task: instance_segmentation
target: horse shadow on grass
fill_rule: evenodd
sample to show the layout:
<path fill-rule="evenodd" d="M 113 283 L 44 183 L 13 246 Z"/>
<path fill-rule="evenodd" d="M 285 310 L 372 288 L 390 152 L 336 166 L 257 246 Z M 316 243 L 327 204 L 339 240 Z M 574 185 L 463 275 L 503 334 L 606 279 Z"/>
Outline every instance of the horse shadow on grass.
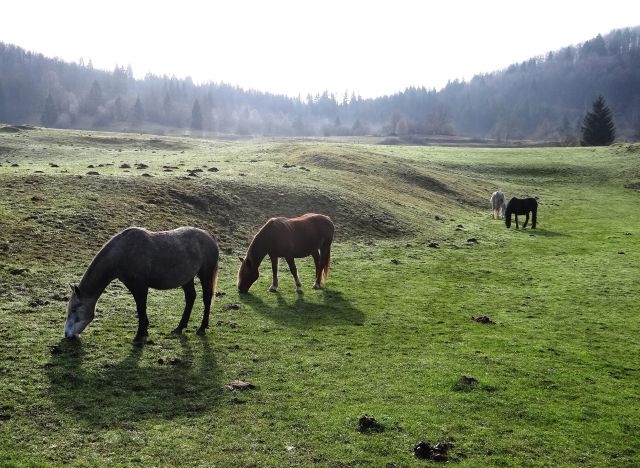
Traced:
<path fill-rule="evenodd" d="M 52 357 L 46 368 L 53 399 L 58 408 L 66 414 L 71 414 L 91 426 L 98 427 L 111 427 L 135 422 L 142 419 L 158 417 L 166 419 L 193 414 L 200 414 L 209 410 L 220 402 L 222 390 L 220 374 L 211 345 L 206 337 L 199 339 L 196 347 L 185 337 L 175 337 L 179 342 L 179 350 L 174 350 L 171 358 L 156 358 L 151 362 L 142 360 L 144 353 L 154 352 L 146 347 L 132 346 L 126 358 L 116 363 L 97 364 L 87 348 L 80 340 L 63 340 L 56 346 L 52 347 Z M 195 354 L 194 347 L 203 349 Z"/>
<path fill-rule="evenodd" d="M 276 305 L 269 304 L 259 296 L 249 293 L 240 296 L 241 302 L 246 306 L 267 317 L 277 323 L 295 328 L 312 328 L 316 326 L 342 326 L 347 325 L 360 326 L 364 325 L 366 315 L 356 308 L 347 300 L 343 296 L 341 292 L 323 289 L 322 290 L 304 294 L 298 294 L 293 300 L 289 300 L 280 292 L 272 293 L 276 300 Z"/>
<path fill-rule="evenodd" d="M 551 238 L 558 237 L 570 237 L 569 235 L 561 232 L 555 231 L 550 230 L 542 228 L 538 228 L 534 230 L 524 229 L 520 229 L 519 232 L 524 233 L 531 234 L 535 236 Z"/>

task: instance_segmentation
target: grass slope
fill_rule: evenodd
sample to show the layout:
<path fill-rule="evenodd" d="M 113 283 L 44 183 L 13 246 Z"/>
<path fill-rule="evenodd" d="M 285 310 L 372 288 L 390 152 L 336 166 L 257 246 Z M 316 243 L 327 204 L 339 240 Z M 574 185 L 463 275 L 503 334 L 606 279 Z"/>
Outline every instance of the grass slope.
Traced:
<path fill-rule="evenodd" d="M 638 318 L 640 210 L 637 187 L 640 150 L 636 145 L 607 148 L 479 149 L 356 145 L 332 142 L 283 140 L 215 141 L 38 129 L 0 130 L 0 463 L 11 465 L 110 464 L 250 466 L 254 465 L 407 466 L 424 464 L 413 457 L 412 447 L 419 439 L 454 441 L 450 455 L 464 466 L 507 465 L 640 465 L 640 347 Z M 130 345 L 136 327 L 133 300 L 118 282 L 111 285 L 99 303 L 97 316 L 78 344 L 61 341 L 68 281 L 78 281 L 95 252 L 111 235 L 130 224 L 165 230 L 187 223 L 208 229 L 218 237 L 223 252 L 219 290 L 226 294 L 215 302 L 210 333 L 202 339 L 193 333 L 202 313 L 197 302 L 190 328 L 183 338 L 169 335 L 183 307 L 182 291 L 150 292 L 150 343 L 142 349 Z M 270 216 L 298 214 L 305 211 L 325 212 L 333 217 L 338 228 L 330 280 L 325 290 L 313 292 L 311 259 L 298 261 L 306 292 L 298 296 L 283 261 L 279 294 L 268 293 L 269 265 L 248 296 L 238 296 L 234 286 L 238 260 L 256 229 Z M 514 231 L 489 218 L 488 195 L 499 186 L 511 195 L 539 196 L 539 230 Z M 365 413 L 374 415 L 385 427 L 381 433 L 359 434 L 356 420 Z M 252 381 L 257 389 L 231 393 L 224 385 L 237 378 Z M 497 324 L 486 325 L 471 321 L 470 316 L 489 315 Z M 460 374 L 475 376 L 478 385 L 459 385 Z M 230 303 L 241 305 L 239 310 L 223 310 Z"/>

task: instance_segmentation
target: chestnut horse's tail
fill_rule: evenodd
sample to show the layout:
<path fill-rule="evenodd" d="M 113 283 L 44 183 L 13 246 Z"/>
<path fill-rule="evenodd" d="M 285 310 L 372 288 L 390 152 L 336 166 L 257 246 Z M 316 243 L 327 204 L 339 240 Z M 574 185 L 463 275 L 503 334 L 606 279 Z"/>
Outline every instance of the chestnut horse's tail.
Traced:
<path fill-rule="evenodd" d="M 331 254 L 330 255 L 331 243 L 330 239 L 320 250 L 320 263 L 322 270 L 322 284 L 326 283 L 329 274 Z"/>

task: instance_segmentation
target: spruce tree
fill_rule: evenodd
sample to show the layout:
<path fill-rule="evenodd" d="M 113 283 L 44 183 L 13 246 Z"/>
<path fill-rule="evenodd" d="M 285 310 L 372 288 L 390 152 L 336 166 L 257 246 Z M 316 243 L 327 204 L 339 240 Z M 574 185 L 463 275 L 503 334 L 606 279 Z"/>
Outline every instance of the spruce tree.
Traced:
<path fill-rule="evenodd" d="M 97 80 L 94 80 L 87 97 L 85 101 L 85 112 L 91 115 L 95 115 L 97 113 L 98 107 L 102 105 L 104 100 L 101 88 Z"/>
<path fill-rule="evenodd" d="M 612 117 L 611 112 L 606 103 L 604 97 L 601 95 L 594 101 L 592 109 L 584 118 L 581 128 L 582 133 L 581 146 L 608 146 L 614 141 L 616 132 Z"/>
<path fill-rule="evenodd" d="M 191 127 L 194 130 L 202 130 L 203 126 L 203 119 L 201 110 L 200 105 L 197 98 L 194 102 L 192 110 Z"/>
<path fill-rule="evenodd" d="M 42 124 L 46 127 L 52 127 L 56 122 L 58 118 L 58 112 L 52 97 L 50 93 L 46 99 L 43 112 L 41 116 L 41 120 Z"/>
<path fill-rule="evenodd" d="M 135 123 L 139 123 L 143 121 L 144 119 L 144 110 L 141 102 L 139 97 L 138 97 L 135 103 L 133 110 L 133 122 Z"/>
<path fill-rule="evenodd" d="M 7 113 L 6 110 L 6 101 L 1 81 L 0 82 L 0 123 L 4 122 L 6 117 L 5 117 Z"/>

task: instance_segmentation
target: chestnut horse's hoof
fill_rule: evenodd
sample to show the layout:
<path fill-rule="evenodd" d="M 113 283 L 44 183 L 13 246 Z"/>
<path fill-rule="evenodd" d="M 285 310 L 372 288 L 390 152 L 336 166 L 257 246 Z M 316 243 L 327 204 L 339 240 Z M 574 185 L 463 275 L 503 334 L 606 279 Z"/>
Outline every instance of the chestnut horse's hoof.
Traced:
<path fill-rule="evenodd" d="M 205 336 L 206 334 L 206 330 L 202 328 L 198 328 L 198 330 L 196 332 L 197 335 L 200 336 Z"/>

